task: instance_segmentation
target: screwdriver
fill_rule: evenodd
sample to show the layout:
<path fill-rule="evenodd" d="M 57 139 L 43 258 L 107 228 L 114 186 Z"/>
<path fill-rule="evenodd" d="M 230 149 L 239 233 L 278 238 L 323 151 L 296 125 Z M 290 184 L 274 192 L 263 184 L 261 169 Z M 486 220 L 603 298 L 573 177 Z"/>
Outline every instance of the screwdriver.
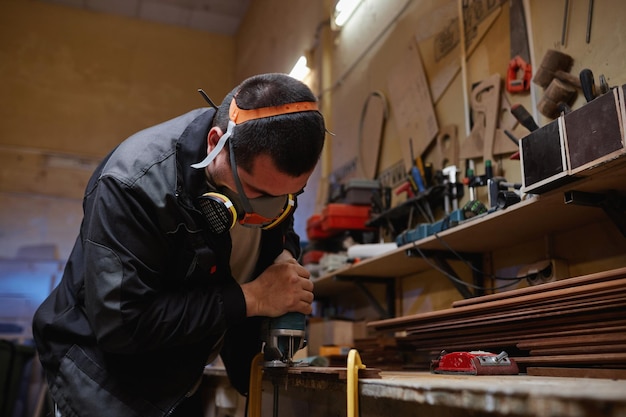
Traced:
<path fill-rule="evenodd" d="M 525 127 L 531 132 L 535 131 L 539 128 L 534 119 L 523 105 L 519 104 L 515 104 L 511 106 L 511 112 L 516 119 Z"/>

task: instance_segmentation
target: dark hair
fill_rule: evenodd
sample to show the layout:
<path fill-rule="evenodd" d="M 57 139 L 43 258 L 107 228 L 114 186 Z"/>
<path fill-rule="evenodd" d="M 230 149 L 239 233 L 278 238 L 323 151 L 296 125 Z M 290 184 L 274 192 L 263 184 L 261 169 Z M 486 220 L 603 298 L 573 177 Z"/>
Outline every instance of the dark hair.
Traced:
<path fill-rule="evenodd" d="M 271 157 L 279 171 L 295 177 L 313 170 L 319 159 L 324 142 L 325 134 L 324 117 L 317 111 L 305 111 L 251 120 L 237 125 L 234 135 L 229 139 L 231 148 L 235 153 L 237 165 L 250 173 L 254 159 L 257 155 L 266 154 Z M 229 118 L 228 114 L 231 101 L 235 95 L 238 107 L 246 110 L 305 101 L 316 102 L 316 98 L 308 86 L 286 74 L 271 73 L 253 76 L 247 79 L 229 93 L 219 107 L 213 124 L 226 131 Z"/>

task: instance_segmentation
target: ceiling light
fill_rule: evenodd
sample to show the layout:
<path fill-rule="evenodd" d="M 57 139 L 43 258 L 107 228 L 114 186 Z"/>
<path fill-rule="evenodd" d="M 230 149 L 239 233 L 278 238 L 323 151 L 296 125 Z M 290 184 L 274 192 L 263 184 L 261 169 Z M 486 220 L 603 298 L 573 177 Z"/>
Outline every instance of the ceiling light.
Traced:
<path fill-rule="evenodd" d="M 339 0 L 335 6 L 333 22 L 336 27 L 342 27 L 348 20 L 361 2 L 361 0 Z"/>
<path fill-rule="evenodd" d="M 310 69 L 307 65 L 307 59 L 305 55 L 302 55 L 298 60 L 289 74 L 290 76 L 299 80 L 303 80 L 309 73 Z"/>

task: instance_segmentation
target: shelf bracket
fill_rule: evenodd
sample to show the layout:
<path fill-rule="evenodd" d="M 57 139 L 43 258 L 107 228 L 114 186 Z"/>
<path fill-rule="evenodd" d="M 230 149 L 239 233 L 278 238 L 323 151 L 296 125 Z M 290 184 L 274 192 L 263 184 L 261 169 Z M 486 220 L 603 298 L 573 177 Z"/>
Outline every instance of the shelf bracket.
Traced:
<path fill-rule="evenodd" d="M 426 257 L 432 260 L 439 271 L 445 275 L 464 298 L 472 298 L 483 294 L 484 291 L 476 289 L 472 292 L 446 260 L 452 255 L 448 251 L 418 250 L 410 247 L 407 251 L 407 255 L 411 257 Z M 473 281 L 476 287 L 482 288 L 484 283 L 483 273 L 477 272 L 482 270 L 482 258 L 475 254 L 468 253 L 458 254 L 465 262 L 470 263 L 473 277 Z M 455 259 L 458 257 L 455 255 Z"/>
<path fill-rule="evenodd" d="M 617 192 L 613 191 L 606 193 L 600 193 L 584 192 L 571 190 L 564 193 L 564 199 L 566 204 L 573 204 L 578 205 L 598 207 L 603 209 L 607 215 L 619 229 L 622 235 L 626 237 L 626 216 L 623 215 L 626 208 L 626 198 L 620 196 Z"/>
<path fill-rule="evenodd" d="M 357 276 L 336 276 L 335 279 L 339 281 L 348 281 L 353 283 L 365 296 L 368 300 L 370 304 L 378 313 L 381 319 L 386 319 L 395 317 L 395 278 L 377 278 Z M 383 285 L 385 286 L 385 297 L 387 306 L 386 308 L 381 305 L 374 295 L 365 285 L 365 283 Z"/>

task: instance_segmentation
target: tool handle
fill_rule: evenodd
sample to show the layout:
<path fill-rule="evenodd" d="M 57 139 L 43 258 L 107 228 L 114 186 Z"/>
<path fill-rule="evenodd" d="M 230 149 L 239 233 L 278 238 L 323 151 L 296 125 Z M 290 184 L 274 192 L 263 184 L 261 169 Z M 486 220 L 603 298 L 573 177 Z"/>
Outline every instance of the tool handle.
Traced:
<path fill-rule="evenodd" d="M 579 76 L 582 90 L 587 102 L 589 102 L 596 98 L 595 84 L 593 72 L 589 69 L 585 68 L 580 72 Z"/>
<path fill-rule="evenodd" d="M 420 192 L 424 192 L 425 190 L 425 186 L 421 173 L 417 167 L 418 166 L 413 166 L 410 171 L 412 179 L 413 179 L 417 187 L 417 191 Z"/>
<path fill-rule="evenodd" d="M 539 128 L 534 119 L 523 105 L 519 104 L 515 104 L 511 106 L 511 112 L 516 119 L 525 127 L 531 132 L 535 131 Z"/>

